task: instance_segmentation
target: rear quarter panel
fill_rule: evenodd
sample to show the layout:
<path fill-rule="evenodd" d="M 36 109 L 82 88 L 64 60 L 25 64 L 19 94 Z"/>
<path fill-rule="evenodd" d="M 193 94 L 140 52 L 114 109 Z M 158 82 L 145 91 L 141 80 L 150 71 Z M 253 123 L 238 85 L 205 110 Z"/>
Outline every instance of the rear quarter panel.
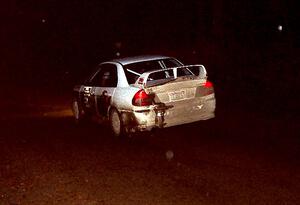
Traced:
<path fill-rule="evenodd" d="M 139 89 L 139 88 L 129 85 L 125 74 L 124 69 L 122 65 L 118 63 L 116 63 L 118 76 L 118 84 L 113 95 L 111 105 L 112 106 L 116 108 L 120 111 L 128 110 L 132 110 L 133 108 L 132 101 L 133 97 L 135 94 Z"/>
<path fill-rule="evenodd" d="M 136 92 L 138 92 L 139 88 L 131 86 L 126 86 L 128 87 L 117 87 L 114 93 L 112 100 L 112 106 L 117 108 L 117 109 L 121 111 L 128 110 L 133 110 L 132 100 Z"/>

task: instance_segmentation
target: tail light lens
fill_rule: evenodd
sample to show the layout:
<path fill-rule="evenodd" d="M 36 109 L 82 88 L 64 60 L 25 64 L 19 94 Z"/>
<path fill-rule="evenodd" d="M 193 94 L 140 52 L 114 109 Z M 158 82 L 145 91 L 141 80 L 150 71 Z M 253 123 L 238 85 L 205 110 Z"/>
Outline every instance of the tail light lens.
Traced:
<path fill-rule="evenodd" d="M 204 83 L 204 87 L 208 88 L 212 88 L 213 87 L 213 83 L 207 80 L 205 84 Z"/>
<path fill-rule="evenodd" d="M 209 95 L 214 93 L 214 90 L 213 83 L 207 80 L 202 86 L 198 87 L 197 86 L 197 90 L 196 92 L 198 97 L 200 96 L 204 96 Z"/>
<path fill-rule="evenodd" d="M 150 95 L 145 92 L 145 90 L 139 90 L 134 96 L 132 100 L 132 104 L 136 106 L 147 106 L 152 105 L 154 97 L 153 95 Z"/>

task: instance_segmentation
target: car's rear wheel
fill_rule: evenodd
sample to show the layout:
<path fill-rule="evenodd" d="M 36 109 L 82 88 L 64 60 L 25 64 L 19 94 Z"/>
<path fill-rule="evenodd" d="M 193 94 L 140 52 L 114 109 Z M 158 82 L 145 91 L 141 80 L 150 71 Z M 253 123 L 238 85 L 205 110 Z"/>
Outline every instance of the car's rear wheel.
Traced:
<path fill-rule="evenodd" d="M 125 136 L 125 134 L 123 124 L 121 119 L 120 116 L 119 112 L 114 108 L 112 108 L 110 112 L 109 119 L 111 129 L 112 133 L 112 135 L 116 137 Z"/>

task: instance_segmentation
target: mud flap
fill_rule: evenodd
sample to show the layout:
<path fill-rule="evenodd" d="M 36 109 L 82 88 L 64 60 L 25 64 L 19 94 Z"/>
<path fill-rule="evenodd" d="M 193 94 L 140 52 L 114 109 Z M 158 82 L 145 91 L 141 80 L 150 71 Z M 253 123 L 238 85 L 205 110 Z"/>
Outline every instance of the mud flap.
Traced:
<path fill-rule="evenodd" d="M 156 114 L 155 119 L 155 123 L 158 128 L 162 128 L 166 125 L 164 115 L 165 117 L 166 110 L 171 108 L 175 106 L 171 105 L 167 106 L 163 103 L 160 103 L 154 110 Z"/>

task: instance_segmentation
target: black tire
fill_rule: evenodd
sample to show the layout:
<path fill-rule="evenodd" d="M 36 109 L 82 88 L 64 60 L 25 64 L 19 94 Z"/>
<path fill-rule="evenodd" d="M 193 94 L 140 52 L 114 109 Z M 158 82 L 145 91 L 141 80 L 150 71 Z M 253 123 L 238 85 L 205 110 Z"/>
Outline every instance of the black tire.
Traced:
<path fill-rule="evenodd" d="M 123 123 L 121 119 L 120 114 L 117 110 L 118 109 L 113 108 L 110 110 L 109 117 L 109 122 L 111 131 L 113 136 L 116 137 L 122 137 L 126 136 L 126 133 L 124 129 Z"/>

